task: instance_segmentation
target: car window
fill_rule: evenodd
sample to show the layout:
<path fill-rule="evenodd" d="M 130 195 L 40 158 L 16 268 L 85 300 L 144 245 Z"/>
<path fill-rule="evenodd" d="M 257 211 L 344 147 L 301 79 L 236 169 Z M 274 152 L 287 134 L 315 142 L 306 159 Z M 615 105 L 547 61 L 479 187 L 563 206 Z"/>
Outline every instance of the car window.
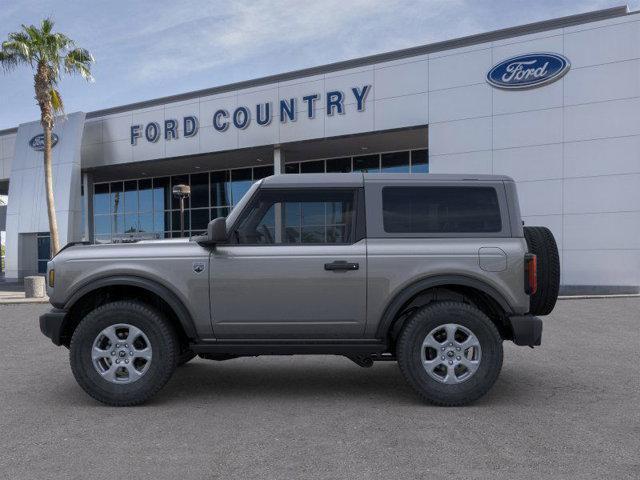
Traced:
<path fill-rule="evenodd" d="M 327 190 L 323 189 L 304 190 L 262 190 L 243 214 L 238 226 L 233 233 L 234 241 L 239 244 L 342 244 L 351 242 L 354 211 L 354 191 L 350 189 Z"/>
<path fill-rule="evenodd" d="M 467 187 L 430 186 L 426 187 L 385 187 L 382 192 L 383 202 L 383 220 L 384 228 L 387 233 L 491 233 L 500 232 L 502 228 L 500 208 L 496 190 L 491 187 Z"/>

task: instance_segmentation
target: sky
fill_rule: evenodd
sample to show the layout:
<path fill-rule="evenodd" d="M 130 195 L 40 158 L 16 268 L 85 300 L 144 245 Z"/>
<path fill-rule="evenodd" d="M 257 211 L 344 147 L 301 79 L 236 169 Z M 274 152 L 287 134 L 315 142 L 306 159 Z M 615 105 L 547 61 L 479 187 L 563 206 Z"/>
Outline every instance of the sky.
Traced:
<path fill-rule="evenodd" d="M 73 38 L 77 44 L 91 51 L 96 61 L 93 67 L 95 81 L 89 84 L 78 78 L 64 77 L 60 87 L 66 112 L 91 111 L 270 75 L 542 20 L 621 5 L 621 0 L 338 0 L 297 1 L 293 0 L 203 1 L 87 1 L 68 0 L 60 1 L 0 0 L 0 40 L 6 40 L 8 33 L 19 30 L 21 24 L 39 23 L 44 16 L 51 16 L 56 23 L 56 29 Z M 25 67 L 8 72 L 0 71 L 0 130 L 40 118 L 34 99 L 32 73 Z M 640 8 L 640 0 L 627 1 L 631 11 Z"/>

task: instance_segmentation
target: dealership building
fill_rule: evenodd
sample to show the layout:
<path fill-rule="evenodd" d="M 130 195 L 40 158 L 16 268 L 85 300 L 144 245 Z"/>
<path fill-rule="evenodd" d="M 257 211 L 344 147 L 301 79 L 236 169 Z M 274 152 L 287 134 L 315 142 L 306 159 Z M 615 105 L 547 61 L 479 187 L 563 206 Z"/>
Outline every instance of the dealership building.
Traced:
<path fill-rule="evenodd" d="M 637 292 L 640 284 L 640 14 L 616 7 L 306 69 L 99 111 L 69 113 L 54 129 L 53 168 L 55 199 L 61 243 L 84 240 L 105 243 L 181 236 L 179 206 L 171 194 L 172 185 L 187 184 L 192 188 L 185 216 L 185 235 L 202 232 L 211 219 L 226 215 L 254 181 L 269 175 L 332 172 L 406 172 L 420 176 L 434 173 L 503 174 L 516 179 L 524 223 L 549 226 L 557 239 L 562 263 L 561 282 L 565 292 Z M 8 195 L 7 205 L 0 208 L 0 228 L 6 232 L 6 279 L 13 279 L 44 271 L 50 251 L 42 161 L 42 129 L 37 121 L 0 132 L 0 195 Z"/>

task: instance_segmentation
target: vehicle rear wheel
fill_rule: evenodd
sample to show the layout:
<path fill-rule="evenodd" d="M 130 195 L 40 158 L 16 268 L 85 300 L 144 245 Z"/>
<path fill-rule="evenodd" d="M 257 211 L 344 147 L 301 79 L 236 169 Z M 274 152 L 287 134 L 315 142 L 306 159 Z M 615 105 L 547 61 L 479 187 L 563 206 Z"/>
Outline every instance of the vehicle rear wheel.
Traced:
<path fill-rule="evenodd" d="M 459 406 L 475 401 L 486 393 L 496 381 L 502 366 L 503 357 L 502 338 L 492 321 L 482 312 L 473 306 L 459 302 L 439 302 L 421 308 L 407 320 L 397 341 L 396 350 L 399 367 L 405 378 L 423 400 L 440 406 Z"/>
<path fill-rule="evenodd" d="M 118 301 L 100 306 L 88 314 L 80 323 L 73 334 L 70 347 L 70 361 L 72 370 L 77 382 L 90 396 L 103 403 L 114 406 L 130 406 L 142 403 L 159 391 L 169 380 L 177 364 L 178 343 L 176 334 L 172 326 L 163 315 L 149 306 L 135 301 Z"/>
<path fill-rule="evenodd" d="M 551 313 L 555 305 L 559 293 L 560 279 L 560 263 L 558 250 L 556 242 L 552 232 L 547 227 L 532 226 L 528 226 L 523 228 L 529 252 L 536 255 L 537 259 L 537 270 L 538 288 L 536 293 L 530 296 L 530 312 L 534 315 L 547 315 Z"/>

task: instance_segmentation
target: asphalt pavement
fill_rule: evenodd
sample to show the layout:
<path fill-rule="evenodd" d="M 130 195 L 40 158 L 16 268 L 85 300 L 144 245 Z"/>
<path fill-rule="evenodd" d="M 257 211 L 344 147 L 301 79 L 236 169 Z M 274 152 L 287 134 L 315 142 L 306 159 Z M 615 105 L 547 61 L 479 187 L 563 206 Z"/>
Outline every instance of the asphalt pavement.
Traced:
<path fill-rule="evenodd" d="M 440 408 L 422 404 L 403 380 L 396 363 L 379 363 L 366 370 L 344 358 L 330 356 L 262 357 L 216 362 L 197 359 L 177 370 L 169 384 L 146 405 L 130 408 L 108 408 L 91 399 L 77 386 L 69 368 L 67 349 L 56 347 L 38 331 L 37 318 L 47 305 L 1 305 L 0 313 L 0 478 L 27 479 L 251 479 L 424 479 L 428 478 L 555 479 L 640 479 L 640 341 L 640 298 L 560 300 L 554 313 L 545 320 L 543 346 L 534 350 L 505 343 L 505 360 L 501 376 L 489 394 L 470 407 Z"/>

